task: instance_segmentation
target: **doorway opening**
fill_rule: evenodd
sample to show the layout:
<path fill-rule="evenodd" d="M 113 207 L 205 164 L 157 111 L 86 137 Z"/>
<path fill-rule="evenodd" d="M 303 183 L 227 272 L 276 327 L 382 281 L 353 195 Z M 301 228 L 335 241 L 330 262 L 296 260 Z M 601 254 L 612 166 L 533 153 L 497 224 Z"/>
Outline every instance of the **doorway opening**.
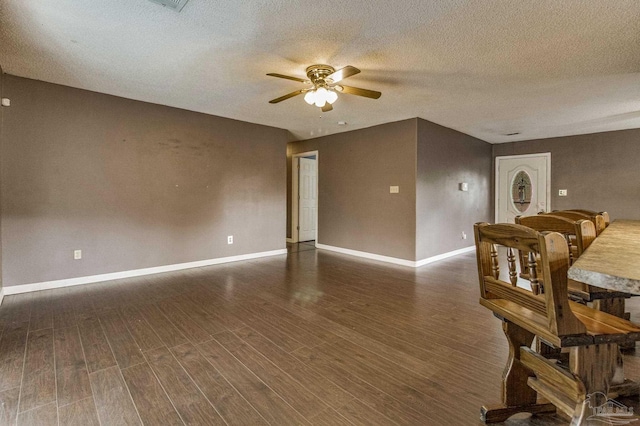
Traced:
<path fill-rule="evenodd" d="M 295 243 L 307 241 L 317 241 L 318 227 L 318 166 L 319 158 L 318 151 L 310 151 L 292 155 L 292 194 L 291 198 L 292 202 L 291 221 L 291 241 Z"/>

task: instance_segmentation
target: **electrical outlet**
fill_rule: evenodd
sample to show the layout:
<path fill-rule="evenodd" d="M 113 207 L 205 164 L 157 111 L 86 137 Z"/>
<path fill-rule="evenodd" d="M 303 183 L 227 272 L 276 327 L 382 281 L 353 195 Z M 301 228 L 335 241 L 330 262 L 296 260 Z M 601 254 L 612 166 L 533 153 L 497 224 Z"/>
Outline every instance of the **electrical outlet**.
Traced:
<path fill-rule="evenodd" d="M 567 196 L 567 189 L 560 189 L 558 195 L 561 196 Z"/>
<path fill-rule="evenodd" d="M 462 239 L 465 240 L 467 239 L 467 234 L 463 231 L 461 234 Z"/>
<path fill-rule="evenodd" d="M 390 186 L 390 193 L 399 193 L 399 186 Z"/>
<path fill-rule="evenodd" d="M 233 244 L 233 235 L 231 235 L 227 237 L 227 243 L 230 244 L 228 245 Z"/>
<path fill-rule="evenodd" d="M 82 259 L 82 250 L 74 250 L 73 254 L 74 258 L 74 260 L 78 260 Z"/>

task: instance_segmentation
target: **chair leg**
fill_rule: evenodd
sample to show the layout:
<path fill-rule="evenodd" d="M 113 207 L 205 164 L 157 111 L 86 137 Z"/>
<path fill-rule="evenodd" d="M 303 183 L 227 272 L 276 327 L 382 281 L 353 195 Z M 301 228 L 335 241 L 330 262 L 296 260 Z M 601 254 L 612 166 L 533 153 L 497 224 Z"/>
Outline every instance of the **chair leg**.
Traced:
<path fill-rule="evenodd" d="M 587 346 L 575 347 L 571 349 L 570 360 L 570 369 L 573 374 L 581 380 L 584 385 L 585 391 L 584 399 L 581 398 L 577 403 L 573 417 L 571 422 L 571 426 L 575 426 L 582 425 L 593 409 L 607 402 L 607 394 L 617 368 L 619 352 L 617 344 L 601 344 Z"/>
<path fill-rule="evenodd" d="M 532 372 L 521 364 L 520 359 L 520 347 L 523 346 L 531 347 L 533 341 L 534 335 L 528 331 L 511 322 L 503 321 L 503 330 L 507 338 L 509 346 L 509 355 L 506 367 L 503 373 L 502 392 L 502 402 L 507 406 L 514 406 L 535 404 L 537 398 L 537 394 L 533 389 L 528 386 L 527 381 L 529 377 L 533 376 Z"/>
<path fill-rule="evenodd" d="M 525 412 L 534 414 L 541 413 L 555 412 L 554 404 L 537 404 L 537 392 L 527 385 L 527 381 L 534 374 L 520 362 L 520 346 L 531 347 L 535 335 L 511 322 L 503 321 L 503 329 L 509 345 L 509 357 L 503 374 L 502 387 L 502 404 L 494 406 L 483 406 L 481 410 L 481 420 L 487 423 L 501 422 L 518 413 Z"/>

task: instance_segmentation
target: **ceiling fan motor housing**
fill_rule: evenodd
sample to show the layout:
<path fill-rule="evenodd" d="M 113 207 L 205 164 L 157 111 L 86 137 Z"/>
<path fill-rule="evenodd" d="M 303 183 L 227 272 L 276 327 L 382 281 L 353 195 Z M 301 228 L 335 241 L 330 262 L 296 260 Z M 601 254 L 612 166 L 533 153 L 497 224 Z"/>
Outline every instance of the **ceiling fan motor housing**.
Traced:
<path fill-rule="evenodd" d="M 325 80 L 326 77 L 334 73 L 335 69 L 329 65 L 319 64 L 314 65 L 310 66 L 306 69 L 307 78 L 308 77 L 315 87 L 326 87 L 327 83 Z"/>

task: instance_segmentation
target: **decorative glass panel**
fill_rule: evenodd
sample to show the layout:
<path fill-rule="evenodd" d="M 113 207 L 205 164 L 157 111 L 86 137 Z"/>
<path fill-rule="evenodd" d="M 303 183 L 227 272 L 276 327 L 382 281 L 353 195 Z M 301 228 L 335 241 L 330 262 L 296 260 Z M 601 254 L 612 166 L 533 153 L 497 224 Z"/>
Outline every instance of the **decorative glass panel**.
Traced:
<path fill-rule="evenodd" d="M 518 172 L 515 176 L 512 184 L 511 197 L 513 205 L 519 212 L 524 213 L 529 207 L 531 200 L 532 189 L 531 178 L 524 170 Z"/>

